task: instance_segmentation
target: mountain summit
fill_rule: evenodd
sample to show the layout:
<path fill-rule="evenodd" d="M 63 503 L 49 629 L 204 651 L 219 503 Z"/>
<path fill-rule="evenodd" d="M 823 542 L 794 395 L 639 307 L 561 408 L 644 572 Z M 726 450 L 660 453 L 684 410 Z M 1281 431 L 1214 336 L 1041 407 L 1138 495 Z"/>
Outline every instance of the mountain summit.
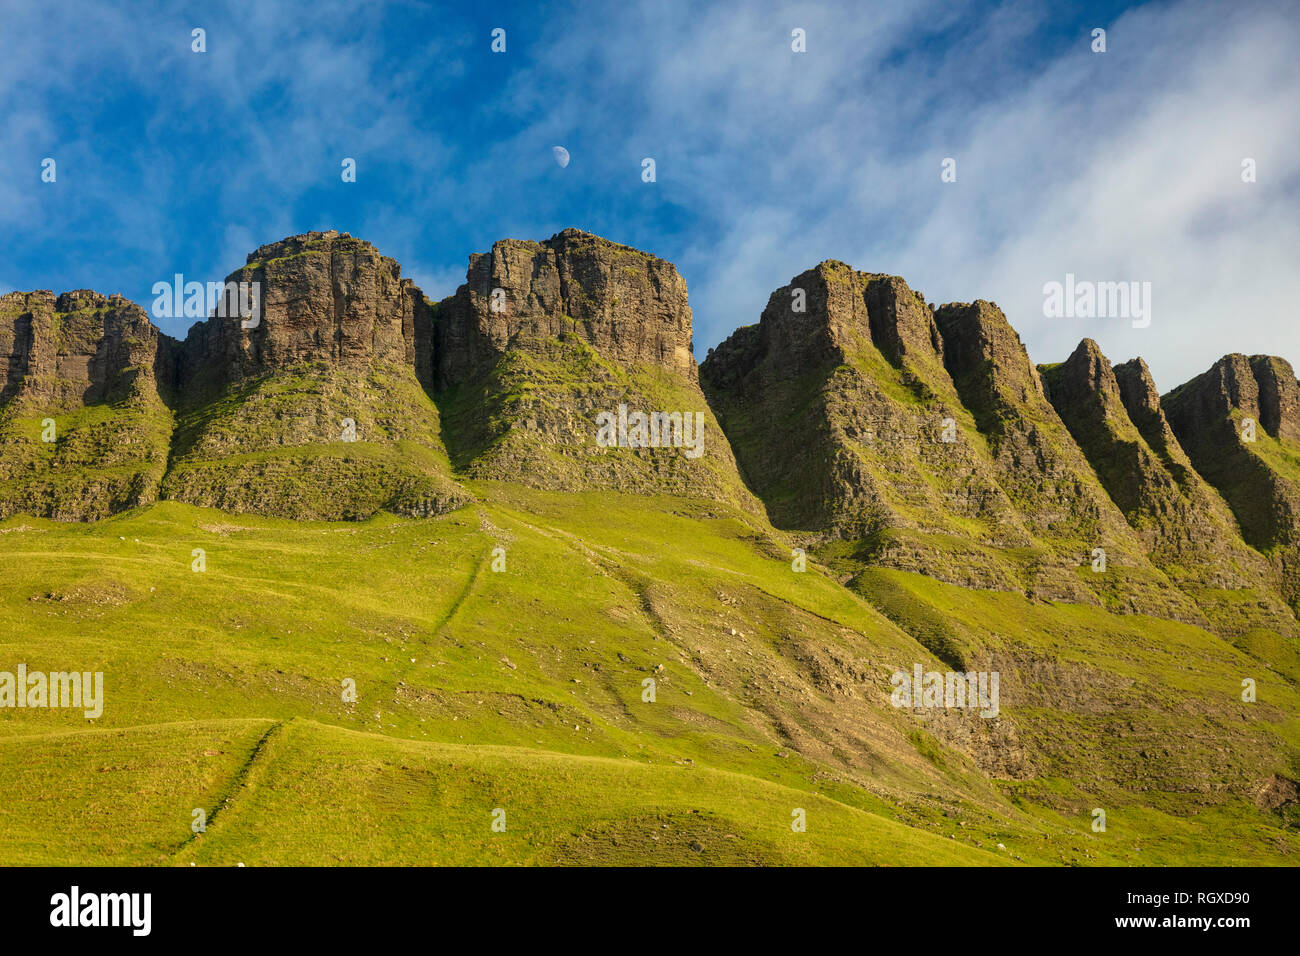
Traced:
<path fill-rule="evenodd" d="M 692 314 L 684 281 L 672 264 L 643 252 L 571 228 L 543 242 L 500 240 L 489 253 L 471 255 L 465 284 L 434 308 L 432 365 L 438 399 L 445 412 L 447 445 L 456 464 L 472 477 L 519 481 L 536 487 L 680 493 L 730 502 L 753 511 L 758 507 L 737 474 L 732 453 L 700 388 L 692 346 Z M 611 448 L 599 444 L 595 421 L 601 416 L 668 414 L 691 425 L 704 451 L 695 457 L 651 447 Z"/>

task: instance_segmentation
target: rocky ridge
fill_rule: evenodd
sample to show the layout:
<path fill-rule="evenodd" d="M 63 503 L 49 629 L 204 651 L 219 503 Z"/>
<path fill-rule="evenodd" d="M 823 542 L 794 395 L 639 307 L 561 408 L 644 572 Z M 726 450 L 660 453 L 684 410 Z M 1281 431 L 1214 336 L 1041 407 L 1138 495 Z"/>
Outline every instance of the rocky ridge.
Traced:
<path fill-rule="evenodd" d="M 757 325 L 739 329 L 697 369 L 692 350 L 692 316 L 685 283 L 670 262 L 570 228 L 543 242 L 504 240 L 470 258 L 465 284 L 442 302 L 430 302 L 391 259 L 347 233 L 313 232 L 261 246 L 226 280 L 260 287 L 259 321 L 246 329 L 237 317 L 208 317 L 179 342 L 158 332 L 138 305 L 92 292 L 14 293 L 0 298 L 0 449 L 0 516 L 24 511 L 70 520 L 99 518 L 160 498 L 294 518 L 360 519 L 381 510 L 412 516 L 439 514 L 473 500 L 465 482 L 503 480 L 556 489 L 681 494 L 759 511 L 852 576 L 868 565 L 920 572 L 951 583 L 1204 623 L 1207 614 L 1229 630 L 1232 611 L 1214 592 L 1253 595 L 1238 629 L 1289 630 L 1300 589 L 1300 474 L 1289 449 L 1300 437 L 1300 385 L 1281 358 L 1232 356 L 1161 400 L 1141 360 L 1113 367 L 1089 340 L 1061 365 L 1036 367 L 997 305 L 983 301 L 932 306 L 902 279 L 825 261 L 774 292 Z M 597 416 L 664 411 L 703 422 L 703 455 L 671 447 L 610 447 L 598 439 Z M 57 438 L 43 442 L 41 426 L 52 418 Z M 1095 573 L 1099 551 L 1111 573 Z M 1241 437 L 1253 420 L 1258 440 Z"/>
<path fill-rule="evenodd" d="M 1297 633 L 1294 615 L 1276 594 L 1258 585 L 1274 577 L 1266 559 L 1242 540 L 1234 517 L 1221 497 L 1193 468 L 1170 428 L 1146 364 L 1139 358 L 1113 369 L 1094 341 L 1086 338 L 1066 362 L 1041 369 L 1049 397 L 1110 495 L 1141 539 L 1151 561 L 1192 597 L 1222 633 L 1240 634 L 1260 625 L 1282 633 Z M 1250 603 L 1222 598 L 1225 591 L 1254 595 Z"/>

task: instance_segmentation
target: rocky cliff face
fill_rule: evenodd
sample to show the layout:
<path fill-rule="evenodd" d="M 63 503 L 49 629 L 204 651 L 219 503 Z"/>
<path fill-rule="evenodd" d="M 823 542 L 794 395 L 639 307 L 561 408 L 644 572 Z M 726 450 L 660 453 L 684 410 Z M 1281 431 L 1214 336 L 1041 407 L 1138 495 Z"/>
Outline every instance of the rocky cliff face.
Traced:
<path fill-rule="evenodd" d="M 730 448 L 701 391 L 692 350 L 692 317 L 684 281 L 669 262 L 570 228 L 543 242 L 502 240 L 489 253 L 471 256 L 465 285 L 434 310 L 432 368 L 446 422 L 445 435 L 454 462 L 472 477 L 518 481 L 541 488 L 679 493 L 723 500 L 753 511 L 758 507 L 738 476 Z M 682 447 L 611 447 L 601 443 L 599 415 L 618 415 L 624 405 L 628 415 L 666 413 L 703 425 L 702 442 L 698 455 Z"/>
<path fill-rule="evenodd" d="M 713 352 L 701 370 L 702 383 L 730 438 L 747 479 L 763 499 L 774 523 L 823 542 L 833 539 L 854 542 L 849 572 L 857 561 L 915 571 L 967 586 L 1019 591 L 1037 597 L 1151 610 L 1198 619 L 1197 610 L 1148 563 L 1143 549 L 1046 398 L 1038 374 L 1014 331 L 992 303 L 956 304 L 934 310 L 899 278 L 856 271 L 841 263 L 827 261 L 773 294 L 758 326 L 740 330 Z M 1095 548 L 1106 550 L 1112 570 L 1106 575 L 1089 573 Z"/>
<path fill-rule="evenodd" d="M 401 279 L 399 264 L 381 254 L 369 243 L 335 231 L 307 233 L 262 246 L 248 256 L 246 264 L 227 277 L 227 282 L 256 284 L 260 291 L 260 323 L 246 330 L 239 316 L 212 317 L 192 328 L 184 345 L 182 374 L 188 388 L 222 386 L 309 362 L 363 373 L 375 364 L 414 367 L 416 303 L 423 305 L 423 295 L 409 279 Z"/>
<path fill-rule="evenodd" d="M 0 460 L 0 518 L 20 511 L 69 521 L 93 519 L 155 499 L 166 464 L 172 417 L 160 397 L 158 379 L 172 376 L 170 351 L 141 308 L 124 299 L 81 290 L 57 296 L 50 292 L 14 293 L 0 297 Z"/>
<path fill-rule="evenodd" d="M 1128 415 L 1118 381 L 1109 363 L 1095 342 L 1086 338 L 1063 364 L 1043 367 L 1040 371 L 1048 397 L 1113 500 L 1138 533 L 1147 549 L 1209 543 L 1219 533 L 1198 508 L 1209 507 L 1208 499 L 1189 501 L 1158 455 L 1149 447 Z M 1158 404 L 1149 414 L 1160 416 Z M 1191 493 L 1205 490 L 1197 486 Z"/>
<path fill-rule="evenodd" d="M 79 290 L 56 296 L 52 292 L 13 293 L 0 297 L 0 354 L 5 374 L 0 390 L 0 398 L 55 412 L 87 404 L 126 398 L 155 392 L 154 375 L 160 337 L 141 307 L 120 297 L 110 298 L 92 291 Z"/>
<path fill-rule="evenodd" d="M 1163 405 L 1172 430 L 1197 471 L 1224 496 L 1247 542 L 1270 559 L 1287 600 L 1295 607 L 1300 603 L 1300 472 L 1294 464 L 1300 448 L 1297 438 L 1298 395 L 1294 373 L 1289 363 L 1277 357 L 1230 354 L 1206 371 L 1163 397 Z"/>
<path fill-rule="evenodd" d="M 973 409 L 991 416 L 999 410 L 1017 412 L 1026 406 L 1041 411 L 1039 404 L 1044 398 L 1043 386 L 1036 368 L 1030 361 L 1022 342 L 997 305 L 983 300 L 972 303 L 953 303 L 939 307 L 934 314 L 947 348 L 946 366 Z"/>
<path fill-rule="evenodd" d="M 1048 400 L 1042 377 L 1002 312 L 993 303 L 949 304 L 936 310 L 936 319 L 945 343 L 945 361 L 960 395 L 989 444 L 999 481 L 1031 529 L 1047 546 L 1057 567 L 1067 567 L 1075 554 L 1086 556 L 1080 566 L 1093 571 L 1080 577 L 1087 588 L 1109 605 L 1197 622 L 1205 620 L 1195 606 L 1148 561 L 1146 548 L 1108 492 L 1088 458 Z M 1098 549 L 1105 553 L 1105 572 L 1095 571 Z M 1101 373 L 1081 360 L 1084 376 Z"/>
<path fill-rule="evenodd" d="M 1284 359 L 1275 356 L 1257 355 L 1250 358 L 1250 367 L 1257 387 L 1258 421 L 1271 436 L 1280 441 L 1287 442 L 1300 441 L 1300 389 L 1292 366 Z"/>
<path fill-rule="evenodd" d="M 333 231 L 297 236 L 258 248 L 227 281 L 258 290 L 255 314 L 246 321 L 234 307 L 193 327 L 180 350 L 178 425 L 162 495 L 195 504 L 297 518 L 346 519 L 364 517 L 381 509 L 407 515 L 437 514 L 465 503 L 470 496 L 450 478 L 437 407 L 420 384 L 416 359 L 417 340 L 428 341 L 424 295 L 400 274 L 400 267 L 368 243 Z"/>
<path fill-rule="evenodd" d="M 1170 429 L 1145 363 L 1137 359 L 1114 370 L 1095 342 L 1086 338 L 1064 364 L 1042 368 L 1042 379 L 1053 404 L 1110 495 L 1142 541 L 1153 563 L 1197 603 L 1218 632 L 1236 636 L 1260 627 L 1284 634 L 1298 634 L 1295 618 L 1273 589 L 1280 583 L 1260 554 L 1245 544 L 1232 514 L 1217 493 L 1196 473 Z M 1235 598 L 1225 599 L 1227 591 L 1237 592 Z"/>
<path fill-rule="evenodd" d="M 899 278 L 858 272 L 840 262 L 826 261 L 773 293 L 758 325 L 740 329 L 711 353 L 701 370 L 701 381 L 736 451 L 746 479 L 765 502 L 771 520 L 780 527 L 811 533 L 812 540 L 833 537 L 863 541 L 867 549 L 903 568 L 933 567 L 939 577 L 986 587 L 1019 588 L 1002 567 L 973 546 L 943 557 L 926 534 L 952 535 L 964 520 L 981 522 L 983 537 L 1027 544 L 1030 537 L 956 420 L 965 416 L 942 363 L 942 345 L 928 305 Z"/>
<path fill-rule="evenodd" d="M 127 376 L 138 375 L 159 421 L 148 480 L 133 493 L 89 494 L 90 506 L 35 507 L 66 517 L 96 517 L 157 495 L 201 505 L 296 518 L 358 518 L 384 509 L 407 515 L 436 514 L 470 500 L 453 477 L 447 447 L 467 477 L 512 479 L 541 487 L 678 493 L 728 501 L 753 511 L 759 507 L 738 476 L 730 449 L 700 390 L 691 345 L 691 314 L 684 282 L 671 263 L 576 230 L 566 230 L 544 242 L 502 241 L 489 254 L 472 256 L 465 286 L 443 303 L 430 303 L 391 260 L 364 241 L 332 231 L 303 234 L 261 247 L 225 281 L 252 291 L 242 302 L 232 293 L 180 343 L 158 334 L 138 307 L 121 301 L 121 316 L 76 293 L 48 303 L 8 296 L 0 330 L 5 366 L 0 402 L 39 410 L 98 408 Z M 619 447 L 603 447 L 600 415 L 619 416 L 621 406 L 634 427 Z M 637 448 L 636 416 L 662 414 L 669 434 Z M 34 464 L 14 452 L 4 474 L 31 474 Z M 55 315 L 91 316 L 75 328 Z M 68 341 L 58 346 L 51 322 Z M 9 508 L 25 507 L 15 491 Z"/>
<path fill-rule="evenodd" d="M 698 377 L 692 349 L 692 317 L 685 283 L 672 264 L 637 250 L 571 228 L 543 242 L 504 240 L 495 243 L 490 253 L 471 255 L 465 284 L 438 309 L 435 354 L 438 386 L 444 388 L 477 379 L 491 370 L 508 350 L 548 352 L 551 343 L 562 335 L 570 335 L 590 346 L 604 358 L 623 367 L 644 366 L 664 369 L 691 383 Z"/>

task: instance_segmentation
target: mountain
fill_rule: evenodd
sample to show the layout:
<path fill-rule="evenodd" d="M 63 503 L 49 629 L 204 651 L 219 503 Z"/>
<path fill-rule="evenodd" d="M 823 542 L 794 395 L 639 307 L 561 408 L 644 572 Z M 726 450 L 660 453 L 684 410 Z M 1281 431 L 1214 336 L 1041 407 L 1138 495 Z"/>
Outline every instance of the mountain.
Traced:
<path fill-rule="evenodd" d="M 1235 518 L 1217 492 L 1196 472 L 1172 431 L 1145 363 L 1139 358 L 1113 369 L 1094 341 L 1086 338 L 1066 362 L 1041 369 L 1050 398 L 1110 495 L 1140 537 L 1149 558 L 1192 598 L 1219 632 L 1238 637 L 1258 627 L 1293 638 L 1300 637 L 1295 617 L 1280 595 L 1280 579 L 1260 552 L 1245 544 Z"/>
<path fill-rule="evenodd" d="M 420 290 L 400 276 L 400 267 L 368 243 L 333 231 L 298 236 L 258 248 L 226 282 L 255 284 L 261 290 L 258 325 L 247 330 L 241 317 L 211 317 L 194 327 L 178 349 L 176 429 L 161 493 L 166 498 L 230 510 L 303 518 L 344 519 L 366 517 L 381 509 L 409 516 L 440 514 L 467 502 L 471 496 L 451 478 L 437 408 L 420 383 L 416 370 L 417 330 L 428 310 Z"/>
<path fill-rule="evenodd" d="M 1040 599 L 1103 604 L 1197 620 L 1196 608 L 1147 563 L 1142 547 L 1045 396 L 1039 376 L 1019 339 L 997 307 L 988 302 L 932 308 L 899 278 L 855 271 L 840 262 L 824 262 L 773 294 L 758 326 L 742 329 L 711 352 L 700 374 L 748 480 L 767 504 L 771 521 L 836 554 L 848 573 L 870 565 L 914 571 L 963 586 L 1012 591 Z M 1112 572 L 1092 575 L 1093 551 L 1105 549 Z"/>
<path fill-rule="evenodd" d="M 1269 559 L 1284 595 L 1293 608 L 1300 606 L 1300 461 L 1300 393 L 1292 367 L 1284 360 L 1273 356 L 1231 354 L 1220 359 L 1211 369 L 1170 392 L 1162 400 L 1171 428 L 1198 472 L 1221 493 L 1235 516 L 1245 541 Z"/>
<path fill-rule="evenodd" d="M 0 297 L 0 410 L 0 517 L 22 512 L 45 515 L 61 520 L 93 520 L 156 500 L 167 461 L 173 418 L 164 398 L 172 372 L 171 357 L 161 336 L 140 307 L 122 298 L 81 290 L 55 296 L 52 292 L 11 293 Z"/>
<path fill-rule="evenodd" d="M 931 305 L 902 279 L 827 260 L 773 292 L 757 324 L 738 329 L 696 368 L 687 285 L 668 261 L 572 228 L 541 242 L 505 239 L 470 258 L 464 286 L 433 303 L 369 242 L 328 230 L 260 247 L 226 281 L 257 292 L 256 306 L 201 316 L 182 342 L 159 333 L 136 304 L 91 293 L 14 293 L 0 299 L 0 576 L 0 621 L 9 655 L 32 671 L 89 668 L 107 676 L 103 711 L 0 708 L 0 797 L 8 835 L 0 862 L 173 864 L 498 863 L 1199 864 L 1294 863 L 1300 853 L 1300 527 L 1300 384 L 1281 358 L 1232 356 L 1162 398 L 1141 358 L 1114 365 L 1087 339 L 1061 363 L 1037 365 L 994 302 Z M 919 673 L 1000 688 L 986 707 L 898 697 L 899 679 Z M 69 834 L 65 820 L 90 811 L 103 825 Z M 193 808 L 207 808 L 207 831 L 191 831 Z M 61 753 L 57 776 L 40 754 Z"/>
<path fill-rule="evenodd" d="M 542 488 L 601 488 L 704 496 L 758 510 L 698 383 L 686 286 L 671 263 L 571 228 L 542 243 L 502 240 L 489 254 L 472 256 L 465 285 L 442 303 L 431 302 L 369 243 L 332 231 L 299 235 L 260 247 L 222 284 L 259 290 L 257 324 L 229 308 L 196 324 L 182 343 L 158 332 L 137 305 L 88 293 L 34 294 L 5 296 L 5 351 L 12 354 L 1 400 L 12 418 L 25 408 L 46 413 L 116 409 L 111 427 L 136 431 L 139 416 L 151 412 L 149 470 L 120 476 L 120 487 L 98 493 L 85 477 L 62 493 L 47 488 L 29 511 L 54 517 L 94 519 L 161 497 L 236 512 L 334 520 L 362 518 L 381 510 L 409 516 L 443 514 L 472 500 L 452 470 L 467 478 L 515 480 Z M 11 512 L 38 490 L 32 481 L 68 482 L 69 455 L 91 440 L 80 426 L 43 455 L 34 437 L 34 419 L 13 431 L 14 455 L 5 457 Z M 119 377 L 140 367 L 143 380 L 119 395 L 127 385 L 91 381 L 90 364 L 99 375 Z M 615 423 L 612 445 L 601 441 L 598 418 L 606 413 Z M 93 464 L 119 468 L 121 452 L 100 452 Z M 638 416 L 645 416 L 647 447 L 636 447 Z M 110 424 L 96 425 L 101 446 Z"/>
<path fill-rule="evenodd" d="M 503 239 L 488 253 L 471 256 L 465 284 L 435 308 L 433 375 L 447 420 L 446 437 L 455 464 L 471 477 L 523 482 L 537 488 L 606 489 L 710 497 L 757 511 L 757 505 L 739 478 L 731 451 L 701 390 L 692 347 L 692 316 L 684 281 L 670 262 L 571 228 L 541 243 Z M 619 416 L 622 405 L 628 416 L 665 413 L 673 417 L 670 447 L 632 447 L 599 443 L 597 416 Z"/>

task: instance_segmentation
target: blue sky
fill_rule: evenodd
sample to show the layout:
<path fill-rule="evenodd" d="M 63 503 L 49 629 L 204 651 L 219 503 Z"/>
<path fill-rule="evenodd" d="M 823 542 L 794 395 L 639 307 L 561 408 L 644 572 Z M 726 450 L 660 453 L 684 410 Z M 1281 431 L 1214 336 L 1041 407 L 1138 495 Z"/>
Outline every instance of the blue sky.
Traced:
<path fill-rule="evenodd" d="M 895 2 L 827 4 L 681 3 L 435 5 L 418 3 L 91 4 L 5 0 L 0 77 L 0 290 L 94 288 L 150 304 L 152 284 L 178 273 L 200 281 L 223 278 L 260 244 L 310 229 L 337 228 L 372 241 L 435 299 L 462 282 L 468 255 L 503 237 L 542 239 L 572 224 L 674 261 L 691 289 L 698 355 L 759 315 L 771 291 L 822 259 L 839 258 L 863 270 L 897 273 L 935 302 L 993 299 L 1005 309 L 1037 362 L 1061 361 L 1084 335 L 1097 339 L 1114 362 L 1143 354 L 1167 390 L 1229 351 L 1274 352 L 1300 364 L 1300 6 L 1279 2 L 1114 4 Z M 1095 280 L 1152 282 L 1152 322 L 1044 317 L 1042 285 L 1070 273 Z M 1090 51 L 1092 28 L 1107 29 L 1107 53 Z M 944 157 L 957 159 L 957 182 L 939 181 Z M 1242 184 L 1240 162 L 1256 159 L 1258 182 Z M 341 182 L 342 158 L 357 159 L 357 182 Z M 206 29 L 207 53 L 191 52 L 192 28 Z M 806 30 L 807 53 L 791 52 L 791 29 Z M 493 28 L 506 29 L 506 53 L 490 52 Z M 642 158 L 655 158 L 657 182 L 641 182 Z M 40 181 L 43 158 L 56 159 L 57 182 Z M 186 320 L 160 320 L 165 332 L 183 336 Z M 555 144 L 571 152 L 567 169 L 552 159 Z"/>

